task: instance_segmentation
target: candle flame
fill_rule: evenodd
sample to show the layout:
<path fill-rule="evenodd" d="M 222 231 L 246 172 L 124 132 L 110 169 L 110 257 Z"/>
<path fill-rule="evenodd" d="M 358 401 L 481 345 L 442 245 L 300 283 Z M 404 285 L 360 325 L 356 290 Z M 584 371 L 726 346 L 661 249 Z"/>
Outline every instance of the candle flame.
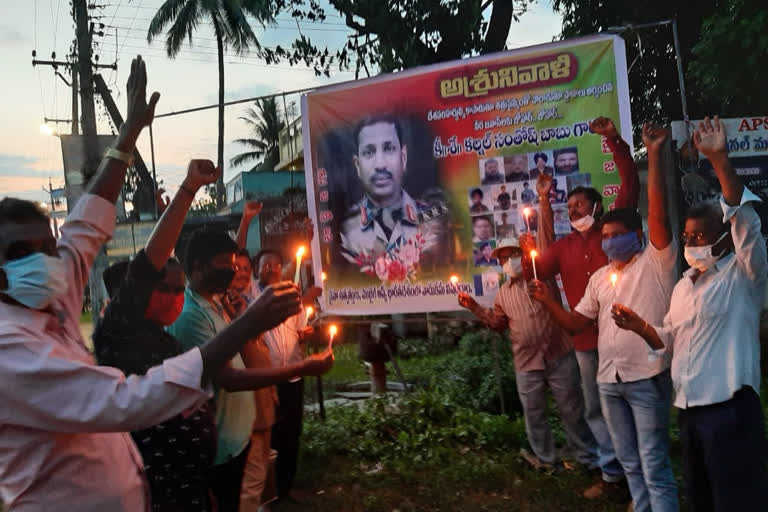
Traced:
<path fill-rule="evenodd" d="M 529 207 L 525 207 L 523 210 L 523 214 L 527 217 L 529 217 L 531 213 L 531 209 Z"/>
<path fill-rule="evenodd" d="M 532 259 L 535 259 L 538 255 L 537 251 L 535 249 L 530 251 L 530 255 Z"/>
<path fill-rule="evenodd" d="M 321 274 L 321 280 L 324 281 L 327 279 L 327 275 L 325 271 L 322 271 Z"/>
<path fill-rule="evenodd" d="M 329 333 L 332 339 L 337 333 L 338 329 L 336 325 L 335 324 L 331 324 L 329 328 Z"/>
<path fill-rule="evenodd" d="M 450 282 L 454 285 L 456 285 L 459 279 L 457 275 L 453 274 L 455 275 L 451 275 L 449 279 L 450 279 Z"/>
<path fill-rule="evenodd" d="M 308 320 L 314 312 L 314 308 L 311 306 L 307 306 L 306 311 L 306 315 Z"/>
<path fill-rule="evenodd" d="M 610 278 L 612 285 L 613 286 L 615 287 L 618 277 L 619 276 L 615 273 L 612 273 L 610 277 Z"/>
<path fill-rule="evenodd" d="M 300 246 L 297 251 L 296 253 L 296 257 L 300 259 L 303 255 L 305 251 L 305 247 L 304 246 Z"/>

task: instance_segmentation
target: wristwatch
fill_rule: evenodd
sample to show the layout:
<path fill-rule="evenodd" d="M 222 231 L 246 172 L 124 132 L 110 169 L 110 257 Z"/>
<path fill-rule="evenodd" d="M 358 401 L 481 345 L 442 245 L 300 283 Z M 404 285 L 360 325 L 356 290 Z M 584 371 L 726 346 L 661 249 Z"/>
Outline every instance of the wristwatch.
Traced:
<path fill-rule="evenodd" d="M 104 155 L 106 158 L 110 158 L 122 161 L 129 167 L 133 166 L 134 158 L 132 154 L 126 153 L 114 148 L 110 147 L 106 151 Z"/>

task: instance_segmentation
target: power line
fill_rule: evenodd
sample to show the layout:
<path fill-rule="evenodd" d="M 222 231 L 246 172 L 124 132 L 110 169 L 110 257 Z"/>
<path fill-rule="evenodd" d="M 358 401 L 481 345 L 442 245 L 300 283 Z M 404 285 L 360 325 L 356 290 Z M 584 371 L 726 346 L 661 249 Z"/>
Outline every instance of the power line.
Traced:
<path fill-rule="evenodd" d="M 350 28 L 346 29 L 326 28 L 302 28 L 302 30 L 312 31 L 335 32 L 339 32 L 348 33 L 354 31 Z M 275 29 L 291 30 L 293 31 L 298 30 L 294 27 L 270 26 L 268 25 L 264 30 Z M 134 21 L 147 21 L 151 22 L 153 20 L 150 18 L 135 18 Z M 125 17 L 115 16 L 114 19 L 132 19 L 129 17 Z"/>

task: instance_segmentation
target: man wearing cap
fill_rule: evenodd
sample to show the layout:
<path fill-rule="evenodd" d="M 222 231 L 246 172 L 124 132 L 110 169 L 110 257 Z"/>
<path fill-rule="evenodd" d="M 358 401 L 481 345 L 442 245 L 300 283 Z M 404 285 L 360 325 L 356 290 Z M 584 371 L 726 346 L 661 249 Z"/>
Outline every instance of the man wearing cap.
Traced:
<path fill-rule="evenodd" d="M 569 446 L 579 462 L 590 467 L 596 467 L 598 459 L 596 442 L 584 418 L 584 404 L 579 385 L 580 381 L 578 366 L 570 338 L 557 324 L 551 314 L 537 302 L 531 300 L 528 294 L 528 284 L 523 277 L 522 264 L 522 252 L 516 239 L 502 240 L 492 254 L 502 265 L 507 281 L 500 287 L 492 310 L 488 310 L 479 305 L 469 294 L 460 293 L 458 297 L 459 304 L 473 313 L 489 327 L 499 332 L 509 329 L 509 333 L 516 373 L 516 383 L 524 414 L 528 440 L 533 452 L 520 451 L 524 458 L 535 467 L 551 467 L 557 460 L 552 433 L 548 423 L 546 401 L 548 387 L 555 400 L 566 432 Z M 548 284 L 556 290 L 555 284 L 551 280 Z"/>

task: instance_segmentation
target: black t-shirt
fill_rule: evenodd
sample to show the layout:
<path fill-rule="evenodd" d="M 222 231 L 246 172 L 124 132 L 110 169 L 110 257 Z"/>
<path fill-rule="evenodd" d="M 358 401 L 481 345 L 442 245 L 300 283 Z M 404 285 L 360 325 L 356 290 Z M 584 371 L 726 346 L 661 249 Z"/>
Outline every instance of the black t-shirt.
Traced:
<path fill-rule="evenodd" d="M 183 510 L 207 511 L 211 509 L 208 497 L 208 474 L 215 457 L 216 447 L 215 404 L 211 401 L 186 417 L 179 415 L 161 424 L 131 434 L 142 456 L 152 495 L 153 511 Z M 119 290 L 107 307 L 102 321 L 96 329 L 93 336 L 95 353 L 99 364 L 118 368 L 127 375 L 143 375 L 151 368 L 162 364 L 164 360 L 181 354 L 183 350 L 179 342 L 159 325 L 144 317 L 153 290 L 163 274 L 154 268 L 142 249 L 135 257 Z"/>

